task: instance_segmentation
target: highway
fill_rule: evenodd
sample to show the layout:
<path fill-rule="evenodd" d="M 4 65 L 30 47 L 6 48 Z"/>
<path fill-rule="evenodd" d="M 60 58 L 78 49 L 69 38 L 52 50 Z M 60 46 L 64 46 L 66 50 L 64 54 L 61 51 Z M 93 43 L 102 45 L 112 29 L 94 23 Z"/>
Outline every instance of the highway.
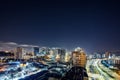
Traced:
<path fill-rule="evenodd" d="M 120 75 L 119 75 L 115 72 L 110 69 L 111 68 L 105 67 L 102 63 L 101 65 L 101 60 L 98 60 L 98 65 L 101 70 L 108 75 L 109 79 L 112 80 L 120 80 Z"/>
<path fill-rule="evenodd" d="M 91 59 L 93 60 L 88 60 L 86 67 L 88 73 L 89 79 L 90 80 L 120 80 L 120 76 L 118 75 L 114 72 L 108 68 L 104 66 L 101 64 L 101 60 L 99 59 Z"/>
<path fill-rule="evenodd" d="M 89 60 L 88 62 L 87 60 L 87 63 L 86 67 L 89 78 L 89 80 L 106 80 L 103 78 L 104 77 L 100 75 L 98 69 L 97 71 L 97 67 L 95 65 L 95 60 Z"/>
<path fill-rule="evenodd" d="M 100 60 L 95 60 L 95 65 L 97 68 L 99 72 L 102 77 L 100 78 L 103 80 L 115 80 L 113 79 L 106 73 L 98 66 L 98 61 Z"/>

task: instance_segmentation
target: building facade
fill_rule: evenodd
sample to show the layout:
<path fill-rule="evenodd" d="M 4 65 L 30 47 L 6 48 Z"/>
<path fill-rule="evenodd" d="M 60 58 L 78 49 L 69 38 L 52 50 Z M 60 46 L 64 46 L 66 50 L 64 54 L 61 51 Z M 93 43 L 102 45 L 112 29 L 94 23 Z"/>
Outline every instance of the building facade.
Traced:
<path fill-rule="evenodd" d="M 39 47 L 34 47 L 34 56 L 38 56 L 39 54 Z"/>
<path fill-rule="evenodd" d="M 83 50 L 79 50 L 77 51 L 73 51 L 72 54 L 72 60 L 73 66 L 77 66 L 84 67 L 86 66 L 87 58 L 85 52 Z"/>
<path fill-rule="evenodd" d="M 16 50 L 15 59 L 23 59 L 23 48 L 21 47 L 17 47 Z"/>

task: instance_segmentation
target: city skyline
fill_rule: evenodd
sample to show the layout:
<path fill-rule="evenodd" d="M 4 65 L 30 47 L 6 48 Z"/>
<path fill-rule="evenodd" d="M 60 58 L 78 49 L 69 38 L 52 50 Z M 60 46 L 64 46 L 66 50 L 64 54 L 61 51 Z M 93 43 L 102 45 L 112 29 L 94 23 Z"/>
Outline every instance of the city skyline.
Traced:
<path fill-rule="evenodd" d="M 49 49 L 64 49 L 68 52 L 74 51 L 75 50 L 79 48 L 83 49 L 88 55 L 96 53 L 105 54 L 103 53 L 108 52 L 112 53 L 110 52 L 118 54 L 120 51 L 120 50 L 107 50 L 101 51 L 103 50 L 97 50 L 92 52 L 88 52 L 85 48 L 78 46 L 75 47 L 71 49 L 66 48 L 62 47 L 54 46 L 51 47 L 47 46 L 43 46 L 28 44 L 23 44 L 12 42 L 6 42 L 0 41 L 0 51 L 5 51 L 10 52 L 8 51 L 13 51 L 16 49 L 14 48 L 20 47 L 24 49 L 25 49 L 25 51 L 29 52 L 33 52 L 33 48 L 38 47 L 40 49 L 44 48 Z"/>
<path fill-rule="evenodd" d="M 43 2 L 45 1 L 34 2 L 30 1 L 19 2 L 16 1 L 12 2 L 11 1 L 5 2 L 4 1 L 0 3 L 1 10 L 2 13 L 0 13 L 1 18 L 0 19 L 0 28 L 1 26 L 0 33 L 0 37 L 1 35 L 0 41 L 11 42 L 15 42 L 20 44 L 24 44 L 24 43 L 28 44 L 32 44 L 40 46 L 53 47 L 58 47 L 67 48 L 71 50 L 79 46 L 83 48 L 88 52 L 100 51 L 113 50 L 119 50 L 120 48 L 120 29 L 120 25 L 119 20 L 120 22 L 120 16 L 119 5 L 117 1 L 108 1 L 110 2 L 102 1 L 93 2 L 87 1 L 88 2 L 83 1 L 79 2 L 66 1 L 62 2 L 57 1 L 53 2 Z"/>

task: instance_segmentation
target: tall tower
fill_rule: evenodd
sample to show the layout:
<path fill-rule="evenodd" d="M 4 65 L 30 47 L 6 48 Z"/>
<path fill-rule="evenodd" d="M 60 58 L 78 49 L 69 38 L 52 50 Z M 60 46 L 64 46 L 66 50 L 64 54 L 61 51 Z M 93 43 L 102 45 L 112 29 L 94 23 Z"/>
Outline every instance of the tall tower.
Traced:
<path fill-rule="evenodd" d="M 64 77 L 63 76 L 61 80 L 88 80 L 88 76 L 85 68 L 87 58 L 85 52 L 82 50 L 84 49 L 82 49 L 78 47 L 79 48 L 74 49 L 76 50 L 72 52 L 72 57 L 73 67 L 66 73 Z"/>
<path fill-rule="evenodd" d="M 23 59 L 23 48 L 21 47 L 17 47 L 16 50 L 15 58 L 18 59 Z"/>
<path fill-rule="evenodd" d="M 72 52 L 72 58 L 73 66 L 77 66 L 84 67 L 85 68 L 87 60 L 87 58 L 85 52 L 82 50 L 84 49 L 78 48 L 76 49 L 74 49 L 76 50 Z"/>
<path fill-rule="evenodd" d="M 39 54 L 39 47 L 34 47 L 34 56 L 38 56 Z"/>

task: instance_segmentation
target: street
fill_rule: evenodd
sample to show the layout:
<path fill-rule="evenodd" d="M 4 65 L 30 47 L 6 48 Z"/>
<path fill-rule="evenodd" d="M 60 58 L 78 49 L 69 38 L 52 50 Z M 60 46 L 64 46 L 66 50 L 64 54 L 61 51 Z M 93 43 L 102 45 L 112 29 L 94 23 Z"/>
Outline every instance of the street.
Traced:
<path fill-rule="evenodd" d="M 120 76 L 108 68 L 106 67 L 102 64 L 101 65 L 101 60 L 99 59 L 95 59 L 91 60 L 88 60 L 87 63 L 86 68 L 88 73 L 89 79 L 90 80 L 119 80 L 120 78 Z"/>

